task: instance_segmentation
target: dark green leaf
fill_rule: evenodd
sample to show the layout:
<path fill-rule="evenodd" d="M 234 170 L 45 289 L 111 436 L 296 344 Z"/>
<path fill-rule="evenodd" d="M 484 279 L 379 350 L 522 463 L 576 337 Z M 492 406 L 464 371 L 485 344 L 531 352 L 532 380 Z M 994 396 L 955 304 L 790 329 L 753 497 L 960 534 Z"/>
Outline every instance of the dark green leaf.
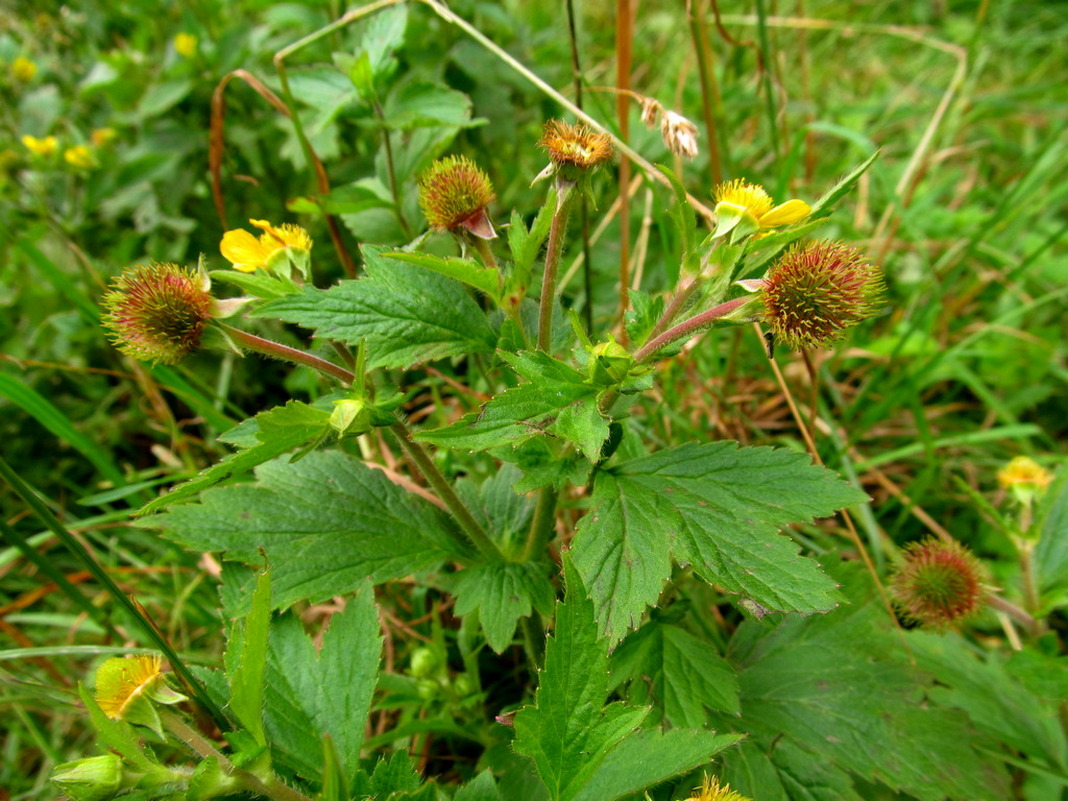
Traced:
<path fill-rule="evenodd" d="M 386 123 L 393 130 L 410 130 L 415 128 L 444 125 L 467 126 L 471 123 L 472 102 L 466 95 L 441 85 L 426 83 L 412 83 L 406 85 L 390 96 L 385 105 L 384 112 Z"/>
<path fill-rule="evenodd" d="M 546 615 L 552 612 L 554 592 L 544 567 L 537 563 L 494 562 L 469 568 L 457 574 L 455 582 L 456 614 L 463 617 L 476 611 L 488 643 L 495 652 L 502 653 L 511 643 L 519 618 L 529 616 L 534 608 Z"/>
<path fill-rule="evenodd" d="M 265 570 L 258 578 L 256 588 L 252 595 L 251 610 L 247 616 L 233 622 L 225 658 L 225 662 L 230 689 L 229 707 L 241 724 L 259 745 L 266 745 L 263 724 L 263 697 L 271 603 L 270 576 L 269 570 Z"/>
<path fill-rule="evenodd" d="M 612 750 L 576 797 L 576 801 L 608 801 L 643 790 L 648 787 L 707 764 L 715 754 L 741 740 L 741 735 L 728 734 L 722 735 L 707 731 L 673 730 L 664 732 L 649 730 L 635 733 Z"/>
<path fill-rule="evenodd" d="M 446 277 L 383 257 L 384 248 L 363 246 L 366 276 L 358 280 L 344 282 L 329 290 L 306 289 L 304 294 L 271 301 L 258 310 L 254 316 L 275 317 L 316 330 L 317 335 L 354 345 L 365 339 L 368 347 L 368 367 L 405 367 L 431 360 L 492 351 L 497 338 L 482 311 L 461 284 Z"/>
<path fill-rule="evenodd" d="M 451 257 L 443 258 L 430 254 L 397 252 L 383 253 L 384 258 L 392 259 L 415 265 L 439 274 L 447 276 L 475 288 L 495 301 L 499 300 L 499 274 L 496 269 L 480 266 L 474 261 Z"/>
<path fill-rule="evenodd" d="M 492 399 L 476 414 L 470 414 L 448 427 L 418 434 L 416 438 L 441 446 L 459 449 L 484 450 L 510 444 L 516 445 L 532 437 L 544 434 L 555 435 L 575 444 L 590 461 L 598 459 L 601 446 L 608 436 L 609 423 L 597 407 L 598 389 L 585 381 L 585 377 L 575 369 L 540 352 L 513 355 L 501 354 L 528 383 L 510 389 Z"/>
<path fill-rule="evenodd" d="M 198 476 L 175 487 L 170 492 L 151 501 L 138 511 L 139 516 L 159 511 L 177 502 L 191 498 L 207 488 L 254 468 L 310 441 L 321 435 L 329 425 L 330 413 L 297 401 L 290 401 L 283 407 L 277 407 L 256 416 L 256 436 L 260 443 L 227 457 L 203 471 Z"/>
<path fill-rule="evenodd" d="M 831 609 L 838 603 L 834 584 L 813 561 L 799 557 L 797 544 L 777 532 L 792 522 L 828 515 L 840 508 L 865 500 L 864 494 L 839 480 L 833 473 L 811 464 L 807 455 L 768 448 L 740 448 L 734 442 L 699 445 L 692 443 L 620 464 L 597 476 L 592 509 L 580 522 L 573 545 L 574 560 L 597 605 L 601 631 L 616 641 L 638 624 L 645 607 L 654 603 L 670 573 L 672 559 L 689 564 L 707 581 L 775 610 L 810 612 Z"/>
<path fill-rule="evenodd" d="M 194 550 L 225 551 L 227 558 L 260 563 L 259 548 L 263 547 L 272 565 L 272 590 L 276 609 L 302 599 L 320 600 L 351 591 L 368 578 L 379 583 L 438 565 L 444 559 L 458 556 L 438 509 L 390 482 L 381 471 L 370 468 L 350 456 L 334 452 L 314 453 L 293 465 L 278 460 L 258 467 L 256 484 L 212 489 L 202 494 L 200 503 L 179 506 L 145 524 L 165 529 L 165 535 Z"/>
<path fill-rule="evenodd" d="M 271 628 L 265 721 L 272 746 L 285 752 L 283 761 L 308 778 L 318 778 L 322 757 L 321 735 L 329 734 L 347 776 L 357 772 L 365 724 L 376 682 L 382 643 L 372 587 L 365 583 L 356 594 L 349 598 L 343 611 L 333 615 L 319 651 L 304 632 L 298 618 L 284 614 Z M 313 766 L 313 776 L 307 772 Z"/>
<path fill-rule="evenodd" d="M 653 621 L 626 639 L 612 655 L 613 679 L 633 681 L 643 688 L 647 685 L 668 723 L 675 727 L 701 729 L 706 725 L 706 708 L 737 714 L 740 710 L 736 677 L 730 665 L 717 654 L 713 646 L 678 627 Z"/>
<path fill-rule="evenodd" d="M 587 598 L 582 582 L 565 557 L 567 600 L 557 606 L 555 631 L 546 646 L 545 666 L 541 673 L 534 705 L 521 709 L 514 718 L 516 736 L 514 747 L 518 753 L 531 757 L 553 801 L 571 801 L 591 779 L 609 751 L 639 726 L 648 710 L 626 707 L 617 703 L 604 707 L 607 690 L 607 643 L 598 636 L 593 605 Z"/>
<path fill-rule="evenodd" d="M 268 299 L 284 297 L 291 294 L 301 293 L 301 287 L 291 280 L 283 278 L 264 272 L 247 273 L 236 270 L 216 270 L 209 273 L 211 280 L 235 285 L 244 292 L 257 298 Z"/>
<path fill-rule="evenodd" d="M 502 801 L 501 796 L 491 770 L 486 769 L 458 791 L 454 797 L 453 801 Z"/>

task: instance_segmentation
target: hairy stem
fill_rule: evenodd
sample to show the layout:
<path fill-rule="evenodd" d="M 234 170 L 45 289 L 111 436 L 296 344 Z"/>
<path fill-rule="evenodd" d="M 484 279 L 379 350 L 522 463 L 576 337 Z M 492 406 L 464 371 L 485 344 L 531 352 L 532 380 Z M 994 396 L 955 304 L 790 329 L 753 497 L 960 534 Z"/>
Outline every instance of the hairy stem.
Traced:
<path fill-rule="evenodd" d="M 471 513 L 421 444 L 412 439 L 410 431 L 402 421 L 398 420 L 390 428 L 416 468 L 433 488 L 435 492 L 451 513 L 465 535 L 485 559 L 492 561 L 503 561 L 504 557 L 497 545 L 493 542 Z"/>
<path fill-rule="evenodd" d="M 221 329 L 237 344 L 252 351 L 283 360 L 310 367 L 345 384 L 351 384 L 355 377 L 354 373 L 335 364 L 308 353 L 249 333 L 222 323 L 217 323 Z"/>
<path fill-rule="evenodd" d="M 557 206 L 552 219 L 546 252 L 544 269 L 539 302 L 539 317 L 537 347 L 547 353 L 550 349 L 553 304 L 556 288 L 557 275 L 572 197 L 571 187 L 558 183 Z"/>
<path fill-rule="evenodd" d="M 712 324 L 721 318 L 752 300 L 747 297 L 741 297 L 722 303 L 711 309 L 686 320 L 653 339 L 635 353 L 634 358 L 637 363 L 642 363 L 649 360 L 656 352 L 672 342 L 691 335 L 699 330 Z"/>
<path fill-rule="evenodd" d="M 525 548 L 521 557 L 521 562 L 526 562 L 536 558 L 544 552 L 552 538 L 554 531 L 555 513 L 557 498 L 556 490 L 551 485 L 541 490 L 538 497 Z"/>

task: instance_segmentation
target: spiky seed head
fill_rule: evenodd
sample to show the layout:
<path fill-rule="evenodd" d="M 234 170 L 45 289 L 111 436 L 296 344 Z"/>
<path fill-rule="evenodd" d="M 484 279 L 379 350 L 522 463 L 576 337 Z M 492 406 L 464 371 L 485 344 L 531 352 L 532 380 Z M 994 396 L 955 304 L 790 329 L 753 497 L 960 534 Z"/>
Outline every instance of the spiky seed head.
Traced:
<path fill-rule="evenodd" d="M 566 167 L 577 168 L 581 171 L 587 171 L 604 163 L 612 158 L 614 151 L 611 136 L 603 132 L 598 132 L 584 125 L 575 125 L 558 120 L 550 120 L 544 127 L 539 145 L 547 150 L 550 160 L 557 168 Z"/>
<path fill-rule="evenodd" d="M 922 626 L 943 629 L 978 612 L 983 605 L 985 594 L 982 584 L 982 568 L 974 555 L 961 543 L 929 537 L 923 541 L 907 545 L 904 550 L 904 559 L 891 579 L 891 594 L 904 617 Z"/>
<path fill-rule="evenodd" d="M 837 339 L 843 331 L 874 315 L 880 306 L 878 297 L 884 288 L 880 269 L 868 262 L 858 250 L 839 242 L 816 241 L 803 245 L 795 246 L 786 252 L 771 270 L 764 283 L 765 319 L 778 342 L 795 349 L 823 345 Z"/>
<path fill-rule="evenodd" d="M 429 224 L 436 229 L 455 232 L 464 229 L 481 238 L 490 239 L 496 236 L 488 217 L 487 208 L 495 198 L 493 187 L 486 173 L 464 156 L 448 156 L 434 162 L 423 175 L 419 185 L 419 203 Z"/>
<path fill-rule="evenodd" d="M 105 311 L 102 322 L 120 351 L 138 360 L 174 364 L 199 348 L 203 332 L 213 313 L 215 302 L 200 275 L 172 264 L 164 263 L 137 267 L 123 273 L 113 282 L 112 289 L 102 298 Z"/>

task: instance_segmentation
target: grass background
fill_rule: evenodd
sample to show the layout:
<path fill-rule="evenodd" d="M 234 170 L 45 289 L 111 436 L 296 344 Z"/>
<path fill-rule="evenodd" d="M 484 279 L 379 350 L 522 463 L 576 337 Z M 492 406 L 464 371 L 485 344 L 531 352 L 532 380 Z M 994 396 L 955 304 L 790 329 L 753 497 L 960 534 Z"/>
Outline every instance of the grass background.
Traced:
<path fill-rule="evenodd" d="M 988 524 L 974 497 L 998 501 L 995 470 L 1013 456 L 1026 453 L 1053 468 L 1063 460 L 1068 404 L 1066 359 L 1068 110 L 1068 19 L 1061 4 L 1037 2 L 800 2 L 720 4 L 721 31 L 708 3 L 694 1 L 695 22 L 679 3 L 643 2 L 636 9 L 629 85 L 696 121 L 702 154 L 692 161 L 675 161 L 630 108 L 628 141 L 650 161 L 672 164 L 694 196 L 707 199 L 717 178 L 747 177 L 776 196 L 812 199 L 877 148 L 882 156 L 837 213 L 828 234 L 856 242 L 886 269 L 887 313 L 857 330 L 837 349 L 812 355 L 812 372 L 797 355 L 780 354 L 781 384 L 749 330 L 712 334 L 664 369 L 640 420 L 654 443 L 727 438 L 800 447 L 801 434 L 786 398 L 796 400 L 827 464 L 862 483 L 875 500 L 857 523 L 878 565 L 897 545 L 941 528 L 974 548 L 1006 587 L 1016 582 L 1012 546 Z M 98 301 L 109 278 L 130 264 L 155 260 L 193 264 L 202 252 L 216 269 L 223 226 L 212 205 L 208 160 L 211 95 L 221 76 L 240 67 L 277 88 L 271 55 L 344 12 L 340 3 L 197 2 L 149 7 L 132 0 L 45 9 L 24 2 L 1 10 L 0 211 L 0 434 L 3 457 L 192 662 L 215 662 L 223 642 L 211 572 L 193 556 L 128 525 L 128 510 L 224 453 L 213 437 L 244 417 L 282 401 L 323 392 L 315 378 L 262 360 L 203 353 L 174 369 L 134 364 L 110 348 L 98 324 Z M 16 531 L 97 606 L 108 606 L 108 596 L 7 486 L 0 497 L 6 527 L 0 564 L 0 797 L 52 797 L 47 777 L 52 765 L 91 751 L 82 717 L 71 705 L 77 683 L 100 657 L 124 646 L 83 614 L 9 539 Z M 449 151 L 467 153 L 485 168 L 497 187 L 499 215 L 536 210 L 542 189 L 529 187 L 545 158 L 535 146 L 543 122 L 562 113 L 552 100 L 425 8 L 413 4 L 397 75 L 436 78 L 469 95 L 480 125 L 461 131 Z M 249 218 L 292 219 L 283 206 L 314 188 L 290 123 L 242 83 L 228 88 L 224 188 L 230 226 Z M 375 173 L 377 127 L 366 109 L 342 107 L 329 116 L 329 88 L 310 80 L 335 51 L 351 51 L 354 32 L 340 31 L 292 59 L 302 114 L 335 187 Z M 575 97 L 564 3 L 455 1 L 450 6 L 568 97 Z M 619 55 L 616 6 L 608 2 L 574 3 L 585 110 L 619 131 L 613 87 Z M 641 182 L 629 205 L 631 273 L 648 292 L 669 286 L 671 235 L 661 221 L 667 193 Z M 592 248 L 594 316 L 609 324 L 616 310 L 622 236 L 614 178 L 604 177 L 589 228 L 605 227 Z M 88 142 L 97 129 L 114 128 L 115 141 L 93 150 L 99 166 L 87 171 L 29 153 L 20 137 L 57 135 L 61 148 Z M 304 217 L 316 240 L 317 284 L 327 286 L 343 274 L 321 220 Z M 197 52 L 187 57 L 174 50 L 177 31 L 197 36 Z M 37 64 L 36 76 L 20 81 L 10 67 L 19 55 Z M 809 543 L 816 550 L 848 548 L 816 532 Z M 567 289 L 577 306 L 586 302 L 577 271 Z M 575 224 L 565 266 L 580 252 Z M 701 52 L 713 81 L 702 90 Z M 1056 612 L 1050 624 L 1061 632 L 1068 623 Z"/>

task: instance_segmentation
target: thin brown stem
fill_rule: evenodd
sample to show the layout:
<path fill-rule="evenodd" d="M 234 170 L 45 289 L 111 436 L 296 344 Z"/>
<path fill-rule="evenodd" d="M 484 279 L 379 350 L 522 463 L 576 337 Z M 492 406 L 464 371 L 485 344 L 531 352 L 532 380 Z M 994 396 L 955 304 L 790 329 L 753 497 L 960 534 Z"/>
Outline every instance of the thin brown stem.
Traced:
<path fill-rule="evenodd" d="M 330 362 L 308 353 L 249 333 L 222 323 L 215 323 L 237 344 L 249 350 L 283 360 L 310 367 L 345 384 L 351 384 L 355 377 L 354 373 Z"/>
<path fill-rule="evenodd" d="M 686 320 L 653 339 L 635 353 L 634 358 L 638 364 L 647 361 L 658 351 L 669 344 L 679 339 L 690 336 L 703 328 L 710 326 L 726 315 L 752 300 L 748 297 L 741 297 L 722 303 L 711 309 Z"/>

